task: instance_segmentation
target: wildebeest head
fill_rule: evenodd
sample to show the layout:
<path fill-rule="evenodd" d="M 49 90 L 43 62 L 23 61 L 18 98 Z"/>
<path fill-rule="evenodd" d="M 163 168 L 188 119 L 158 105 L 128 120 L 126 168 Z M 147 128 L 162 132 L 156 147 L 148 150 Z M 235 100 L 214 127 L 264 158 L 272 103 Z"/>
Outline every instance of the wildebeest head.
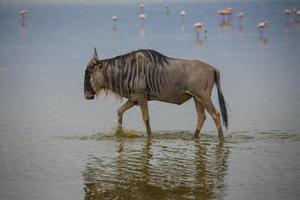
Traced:
<path fill-rule="evenodd" d="M 101 76 L 101 70 L 103 66 L 101 62 L 98 58 L 96 48 L 94 48 L 94 53 L 92 58 L 89 62 L 87 66 L 85 71 L 84 84 L 84 95 L 87 100 L 92 100 L 100 89 L 104 86 L 101 85 L 101 79 L 100 74 Z"/>

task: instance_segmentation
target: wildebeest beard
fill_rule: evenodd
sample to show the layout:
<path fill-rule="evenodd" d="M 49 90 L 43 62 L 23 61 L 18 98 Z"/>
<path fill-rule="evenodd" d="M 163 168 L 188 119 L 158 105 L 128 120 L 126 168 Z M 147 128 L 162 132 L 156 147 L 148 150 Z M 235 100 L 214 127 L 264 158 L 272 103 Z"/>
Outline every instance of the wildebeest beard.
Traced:
<path fill-rule="evenodd" d="M 96 94 L 96 93 L 92 87 L 90 80 L 90 77 L 93 70 L 95 66 L 89 66 L 88 64 L 88 66 L 85 73 L 84 82 L 84 93 L 86 98 L 89 99 L 93 99 Z"/>

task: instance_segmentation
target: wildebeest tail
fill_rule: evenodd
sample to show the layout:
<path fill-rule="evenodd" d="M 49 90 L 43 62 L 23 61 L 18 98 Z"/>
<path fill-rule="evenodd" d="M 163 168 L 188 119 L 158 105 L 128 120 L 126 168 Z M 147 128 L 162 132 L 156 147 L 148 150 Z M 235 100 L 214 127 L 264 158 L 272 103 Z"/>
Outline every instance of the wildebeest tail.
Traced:
<path fill-rule="evenodd" d="M 227 112 L 226 103 L 224 97 L 222 93 L 220 82 L 220 73 L 216 68 L 214 72 L 216 86 L 217 86 L 218 95 L 219 103 L 220 108 L 223 121 L 223 125 L 227 128 L 228 128 L 228 116 Z"/>

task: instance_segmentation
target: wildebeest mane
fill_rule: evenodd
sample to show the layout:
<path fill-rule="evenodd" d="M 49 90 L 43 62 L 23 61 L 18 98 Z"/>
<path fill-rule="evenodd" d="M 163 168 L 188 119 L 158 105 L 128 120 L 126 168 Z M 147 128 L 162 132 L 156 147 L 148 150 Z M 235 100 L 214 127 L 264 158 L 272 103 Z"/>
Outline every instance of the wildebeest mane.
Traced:
<path fill-rule="evenodd" d="M 110 63 L 115 62 L 115 60 L 123 59 L 127 59 L 134 55 L 138 53 L 142 53 L 153 65 L 161 65 L 168 64 L 170 59 L 173 59 L 171 58 L 166 56 L 156 51 L 149 49 L 139 49 L 141 50 L 132 51 L 132 52 L 121 55 L 111 58 L 103 60 L 102 61 Z"/>
<path fill-rule="evenodd" d="M 130 94 L 139 90 L 138 92 L 143 92 L 147 95 L 152 96 L 156 96 L 164 85 L 165 83 L 165 76 L 166 72 L 165 68 L 169 63 L 172 58 L 170 58 L 160 53 L 153 50 L 142 49 L 135 51 L 109 59 L 100 60 L 104 67 L 103 73 L 106 85 L 108 86 L 106 89 L 125 97 L 129 97 Z"/>

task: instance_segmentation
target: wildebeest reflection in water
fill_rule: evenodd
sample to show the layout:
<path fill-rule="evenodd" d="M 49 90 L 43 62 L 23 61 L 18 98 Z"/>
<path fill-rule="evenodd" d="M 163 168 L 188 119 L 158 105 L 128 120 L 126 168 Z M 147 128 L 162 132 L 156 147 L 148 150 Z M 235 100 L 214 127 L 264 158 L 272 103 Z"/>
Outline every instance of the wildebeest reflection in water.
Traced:
<path fill-rule="evenodd" d="M 227 129 L 228 123 L 228 119 L 225 101 L 221 89 L 220 78 L 220 74 L 218 70 L 209 64 L 196 60 L 191 60 L 171 58 L 153 50 L 139 50 L 113 58 L 102 60 L 99 59 L 95 48 L 94 54 L 86 68 L 84 82 L 84 94 L 86 99 L 92 99 L 103 91 L 111 93 L 120 98 L 124 97 L 129 99 L 118 109 L 118 129 L 122 129 L 122 119 L 124 112 L 136 105 L 140 106 L 144 123 L 146 127 L 148 136 L 152 135 L 148 110 L 148 101 L 155 100 L 176 104 L 181 104 L 194 97 L 195 106 L 198 115 L 197 126 L 193 136 L 198 139 L 200 131 L 206 118 L 204 109 L 212 116 L 218 131 L 219 139 L 224 140 L 220 114 L 215 108 L 211 99 L 212 88 L 216 84 L 223 123 Z"/>
<path fill-rule="evenodd" d="M 195 142 L 194 145 L 188 144 L 190 147 L 174 145 L 174 142 L 159 141 L 153 142 L 149 141 L 131 142 L 124 140 L 119 140 L 115 158 L 103 158 L 91 157 L 83 173 L 85 188 L 85 200 L 98 199 L 166 199 L 220 199 L 225 195 L 224 192 L 227 186 L 224 182 L 224 177 L 227 173 L 229 150 L 224 144 L 202 143 Z"/>

